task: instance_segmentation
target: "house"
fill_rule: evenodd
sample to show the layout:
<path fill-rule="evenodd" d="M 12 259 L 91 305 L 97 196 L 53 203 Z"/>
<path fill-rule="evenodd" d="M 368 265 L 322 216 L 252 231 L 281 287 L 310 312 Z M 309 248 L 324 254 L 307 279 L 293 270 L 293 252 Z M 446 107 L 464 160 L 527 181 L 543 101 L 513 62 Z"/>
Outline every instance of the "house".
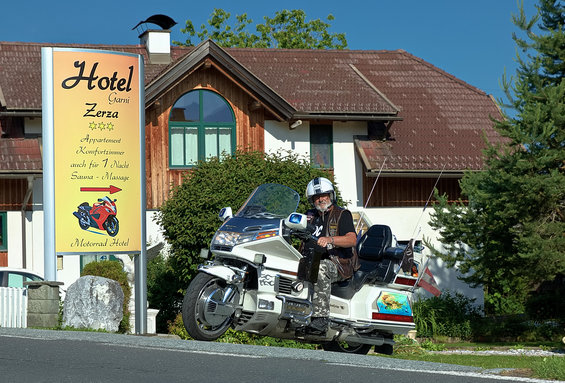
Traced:
<path fill-rule="evenodd" d="M 170 191 L 197 160 L 239 147 L 270 152 L 285 149 L 309 156 L 315 164 L 332 169 L 338 186 L 350 209 L 362 212 L 371 222 L 388 224 L 401 242 L 415 235 L 437 241 L 437 236 L 427 224 L 430 212 L 423 210 L 435 184 L 453 200 L 461 196 L 458 181 L 466 170 L 480 171 L 485 137 L 493 143 L 502 140 L 493 128 L 492 118 L 503 118 L 496 104 L 489 95 L 405 51 L 303 50 L 222 48 L 209 39 L 195 47 L 170 47 L 169 30 L 146 30 L 139 45 L 81 45 L 80 48 L 108 50 L 141 54 L 145 60 L 146 178 L 147 213 L 149 217 L 163 204 Z M 78 45 L 0 42 L 0 234 L 0 265 L 29 268 L 41 272 L 43 267 L 42 169 L 41 156 L 41 47 L 79 47 Z M 76 279 L 85 256 L 70 256 L 58 259 L 58 278 L 67 285 Z M 436 264 L 431 266 L 442 288 L 460 288 L 452 272 Z M 159 227 L 148 217 L 148 241 L 159 241 Z"/>

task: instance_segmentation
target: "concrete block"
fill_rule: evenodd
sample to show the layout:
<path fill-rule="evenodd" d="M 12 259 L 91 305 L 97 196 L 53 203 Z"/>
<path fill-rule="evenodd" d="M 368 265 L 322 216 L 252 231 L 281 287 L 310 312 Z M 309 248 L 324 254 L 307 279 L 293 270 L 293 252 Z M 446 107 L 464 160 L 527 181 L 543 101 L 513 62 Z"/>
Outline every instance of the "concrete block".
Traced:
<path fill-rule="evenodd" d="M 45 314 L 29 313 L 28 311 L 27 320 L 27 327 L 46 328 L 56 328 L 58 325 L 59 314 Z"/>
<path fill-rule="evenodd" d="M 28 299 L 28 313 L 41 314 L 59 314 L 59 300 L 36 300 Z"/>
<path fill-rule="evenodd" d="M 45 285 L 39 286 L 28 286 L 28 297 L 33 300 L 37 299 L 44 300 L 59 300 L 59 287 L 57 286 L 54 287 Z"/>

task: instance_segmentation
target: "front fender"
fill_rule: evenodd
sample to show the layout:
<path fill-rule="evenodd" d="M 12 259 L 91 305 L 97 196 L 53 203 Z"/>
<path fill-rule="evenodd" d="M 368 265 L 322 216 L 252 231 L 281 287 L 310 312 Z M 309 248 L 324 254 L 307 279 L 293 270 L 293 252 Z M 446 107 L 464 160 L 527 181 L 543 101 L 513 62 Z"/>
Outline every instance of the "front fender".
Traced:
<path fill-rule="evenodd" d="M 237 282 L 240 279 L 239 275 L 235 271 L 228 267 L 223 265 L 200 265 L 197 270 L 225 280 L 226 282 L 231 283 Z"/>

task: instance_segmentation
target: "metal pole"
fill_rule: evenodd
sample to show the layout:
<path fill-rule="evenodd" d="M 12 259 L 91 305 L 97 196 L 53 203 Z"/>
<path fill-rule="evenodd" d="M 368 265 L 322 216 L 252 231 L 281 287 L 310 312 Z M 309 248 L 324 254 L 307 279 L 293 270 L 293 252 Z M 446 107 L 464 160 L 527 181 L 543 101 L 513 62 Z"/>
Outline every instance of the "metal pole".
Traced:
<path fill-rule="evenodd" d="M 54 103 L 53 97 L 53 48 L 42 47 L 41 49 L 42 57 L 42 120 L 43 154 L 43 201 L 44 223 L 44 276 L 46 281 L 57 281 L 56 268 L 55 239 L 54 173 L 54 111 L 53 107 Z"/>
<path fill-rule="evenodd" d="M 141 231 L 141 251 L 139 255 L 135 255 L 134 267 L 135 279 L 135 333 L 141 335 L 147 333 L 147 268 L 146 245 L 146 186 L 145 181 L 146 177 L 145 173 L 146 169 L 145 164 L 145 105 L 144 74 L 143 59 L 139 55 L 139 74 L 140 110 L 139 119 L 140 125 L 139 129 L 140 153 L 140 171 L 141 175 L 140 179 L 141 207 L 140 205 L 141 215 L 140 229 Z"/>

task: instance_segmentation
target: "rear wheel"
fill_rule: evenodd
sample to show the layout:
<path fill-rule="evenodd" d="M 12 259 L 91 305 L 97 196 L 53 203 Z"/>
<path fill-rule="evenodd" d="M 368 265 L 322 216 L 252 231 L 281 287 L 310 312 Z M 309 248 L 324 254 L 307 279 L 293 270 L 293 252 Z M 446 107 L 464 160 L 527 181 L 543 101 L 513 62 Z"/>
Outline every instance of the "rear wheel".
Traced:
<path fill-rule="evenodd" d="M 78 211 L 79 217 L 78 219 L 80 228 L 84 230 L 87 230 L 90 226 L 90 220 L 88 215 L 89 214 L 84 211 L 80 209 Z"/>
<path fill-rule="evenodd" d="M 326 351 L 330 351 L 346 353 L 366 355 L 370 350 L 372 346 L 367 344 L 330 341 L 332 342 L 327 342 L 322 344 L 322 348 Z"/>
<path fill-rule="evenodd" d="M 226 332 L 232 323 L 233 315 L 233 310 L 224 304 L 224 298 L 227 292 L 227 287 L 224 280 L 204 273 L 199 273 L 191 282 L 187 290 L 183 301 L 182 310 L 183 323 L 189 335 L 195 340 L 210 341 L 216 340 Z M 237 294 L 230 298 L 233 301 Z"/>

